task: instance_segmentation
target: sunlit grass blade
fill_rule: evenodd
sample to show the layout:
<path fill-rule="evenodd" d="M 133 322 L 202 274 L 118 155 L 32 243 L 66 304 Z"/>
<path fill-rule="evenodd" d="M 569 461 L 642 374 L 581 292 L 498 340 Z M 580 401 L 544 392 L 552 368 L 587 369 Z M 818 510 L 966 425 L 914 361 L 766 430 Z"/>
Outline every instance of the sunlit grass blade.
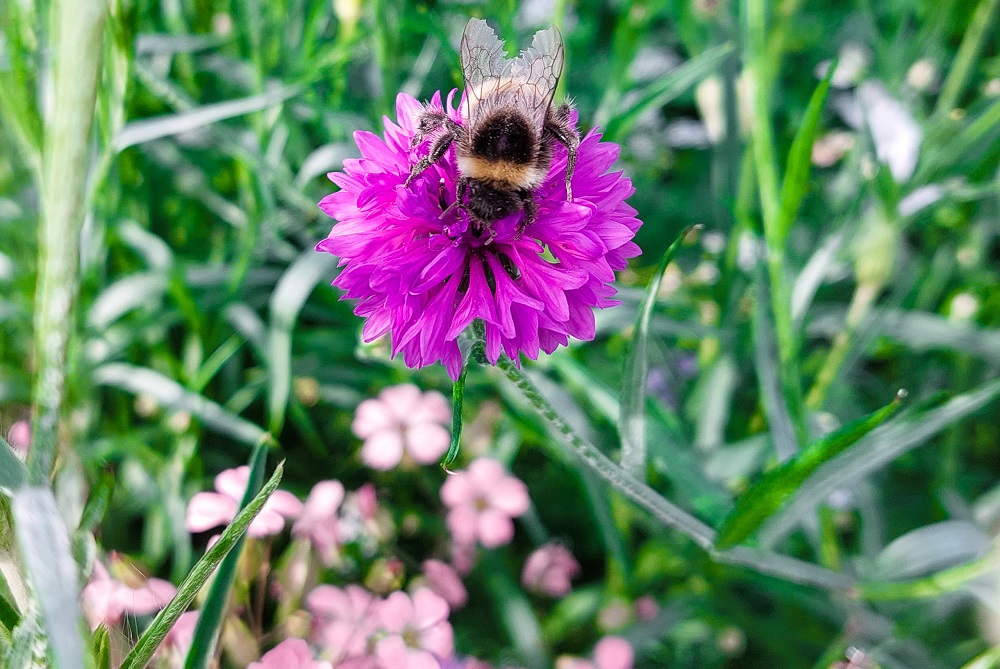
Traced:
<path fill-rule="evenodd" d="M 645 89 L 637 102 L 609 120 L 604 132 L 606 140 L 617 141 L 628 132 L 637 119 L 648 109 L 665 104 L 682 94 L 689 88 L 717 70 L 723 61 L 734 49 L 733 44 L 724 44 L 705 51 L 650 85 Z"/>
<path fill-rule="evenodd" d="M 11 492 L 15 491 L 25 484 L 27 478 L 27 470 L 24 464 L 17 456 L 9 444 L 0 436 L 0 487 Z"/>
<path fill-rule="evenodd" d="M 793 501 L 781 512 L 771 517 L 758 533 L 761 546 L 772 546 L 786 536 L 802 518 L 824 501 L 831 493 L 884 466 L 970 414 L 982 408 L 1000 396 L 1000 380 L 995 380 L 972 391 L 956 396 L 941 406 L 915 415 L 901 417 L 871 433 L 853 448 L 822 467 L 795 492 Z"/>
<path fill-rule="evenodd" d="M 810 174 L 812 149 L 818 132 L 823 108 L 829 92 L 832 78 L 838 64 L 835 58 L 828 66 L 827 73 L 814 91 L 789 152 L 780 197 L 781 201 L 778 218 L 776 236 L 784 243 L 796 215 L 807 192 Z"/>
<path fill-rule="evenodd" d="M 318 283 L 329 277 L 336 267 L 337 259 L 327 254 L 318 253 L 309 248 L 283 274 L 272 294 L 270 302 L 270 325 L 267 349 L 270 380 L 268 428 L 272 434 L 278 435 L 283 425 L 291 387 L 292 332 L 303 305 Z"/>
<path fill-rule="evenodd" d="M 38 486 L 25 486 L 14 492 L 12 509 L 16 533 L 25 569 L 38 605 L 53 664 L 56 669 L 76 669 L 84 666 L 85 648 L 82 634 L 83 625 L 76 565 L 71 554 L 69 536 L 50 488 Z"/>
<path fill-rule="evenodd" d="M 918 599 L 936 597 L 961 590 L 972 581 L 991 575 L 995 577 L 1000 569 L 996 553 L 991 553 L 983 558 L 936 572 L 925 577 L 901 581 L 864 583 L 859 585 L 861 595 L 871 601 Z"/>
<path fill-rule="evenodd" d="M 905 394 L 901 392 L 893 402 L 865 417 L 855 420 L 804 448 L 797 456 L 768 473 L 737 499 L 736 506 L 720 527 L 715 547 L 721 550 L 738 544 L 753 534 L 765 520 L 781 508 L 802 484 L 820 465 L 841 453 L 882 423 L 897 411 Z"/>
<path fill-rule="evenodd" d="M 94 373 L 94 380 L 96 384 L 113 386 L 135 394 L 147 394 L 161 404 L 172 409 L 186 411 L 203 421 L 206 425 L 247 445 L 254 446 L 260 443 L 273 441 L 271 435 L 256 425 L 237 415 L 199 394 L 189 391 L 175 381 L 153 370 L 120 363 L 109 363 L 98 368 Z"/>
<path fill-rule="evenodd" d="M 221 631 L 230 592 L 236 572 L 243 543 L 242 531 L 231 552 L 225 556 L 211 585 L 204 603 L 201 608 L 195 628 L 191 646 L 185 661 L 184 669 L 206 669 L 212 657 Z M 270 489 L 262 499 L 263 492 L 257 493 L 263 483 L 268 452 L 264 444 L 258 444 L 250 459 L 250 471 L 247 489 L 241 502 L 241 507 L 248 508 L 259 498 L 261 506 L 277 486 L 282 469 L 281 463 L 264 490 Z M 244 529 L 250 525 L 248 521 Z"/>
<path fill-rule="evenodd" d="M 635 477 L 643 481 L 646 461 L 645 408 L 648 367 L 648 344 L 651 318 L 665 271 L 689 233 L 700 226 L 691 226 L 683 231 L 665 252 L 646 290 L 638 311 L 632 342 L 625 363 L 620 403 L 619 430 L 622 443 L 621 465 Z"/>
<path fill-rule="evenodd" d="M 279 463 L 271 477 L 259 492 L 245 505 L 215 543 L 196 564 L 178 588 L 175 597 L 157 616 L 124 661 L 120 669 L 140 669 L 145 666 L 166 635 L 222 561 L 230 556 L 238 556 L 244 534 L 267 500 L 277 487 L 283 474 L 283 463 Z M 254 462 L 258 475 L 262 474 L 263 466 L 257 466 L 264 458 L 267 449 L 259 448 L 255 455 L 258 459 Z M 202 616 L 208 615 L 207 602 L 202 611 Z M 221 568 L 215 582 L 222 578 Z M 248 492 L 256 488 L 251 483 Z"/>

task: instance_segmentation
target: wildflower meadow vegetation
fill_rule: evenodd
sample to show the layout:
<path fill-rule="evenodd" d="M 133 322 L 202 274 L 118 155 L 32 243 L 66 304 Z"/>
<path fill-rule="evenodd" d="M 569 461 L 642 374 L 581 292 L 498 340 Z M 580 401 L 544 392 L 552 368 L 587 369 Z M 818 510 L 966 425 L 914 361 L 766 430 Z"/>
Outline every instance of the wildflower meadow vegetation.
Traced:
<path fill-rule="evenodd" d="M 1000 660 L 1000 0 L 689 0 L 473 2 L 321 0 L 0 0 L 0 667 L 78 669 L 636 669 L 649 668 L 990 669 Z M 514 59 L 538 31 L 558 28 L 566 59 L 552 105 L 571 99 L 579 141 L 560 141 L 518 210 L 482 225 L 459 200 L 465 177 L 455 145 L 418 175 L 410 168 L 437 145 L 421 118 L 470 133 L 460 41 L 471 19 L 486 19 Z M 497 39 L 476 20 L 477 39 Z"/>

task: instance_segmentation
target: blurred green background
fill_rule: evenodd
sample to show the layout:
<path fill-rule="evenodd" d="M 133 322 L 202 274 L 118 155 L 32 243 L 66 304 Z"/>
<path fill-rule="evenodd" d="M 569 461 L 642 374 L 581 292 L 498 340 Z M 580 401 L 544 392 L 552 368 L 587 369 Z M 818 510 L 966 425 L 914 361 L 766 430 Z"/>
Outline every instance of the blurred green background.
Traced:
<path fill-rule="evenodd" d="M 726 565 L 640 511 L 559 450 L 537 417 L 494 372 L 472 372 L 465 406 L 470 453 L 487 447 L 528 483 L 539 517 L 489 569 L 514 569 L 541 535 L 567 540 L 585 567 L 576 592 L 562 602 L 531 604 L 549 651 L 583 653 L 608 626 L 599 613 L 649 593 L 664 609 L 656 623 L 629 627 L 642 667 L 828 667 L 855 644 L 886 667 L 997 667 L 999 595 L 992 563 L 1000 510 L 1000 413 L 1000 59 L 996 0 L 589 2 L 431 2 L 114 0 L 107 18 L 91 156 L 88 160 L 77 301 L 68 356 L 63 463 L 89 485 L 114 472 L 114 492 L 98 544 L 133 554 L 153 571 L 179 582 L 198 554 L 182 522 L 187 500 L 223 468 L 242 464 L 264 430 L 276 437 L 287 468 L 282 487 L 304 496 L 316 481 L 336 477 L 352 488 L 374 479 L 398 522 L 416 517 L 418 530 L 400 539 L 401 550 L 423 556 L 444 531 L 435 496 L 410 473 L 374 474 L 360 463 L 350 423 L 354 406 L 387 385 L 408 380 L 450 394 L 448 379 L 439 367 L 414 372 L 388 360 L 386 343 L 360 344 L 360 322 L 330 286 L 336 262 L 311 251 L 333 225 L 314 204 L 334 188 L 324 175 L 358 153 L 351 133 L 379 129 L 400 90 L 423 99 L 461 86 L 457 44 L 469 16 L 487 17 L 512 48 L 553 23 L 564 35 L 568 63 L 561 90 L 576 102 L 582 130 L 599 125 L 622 149 L 619 166 L 634 181 L 643 255 L 619 278 L 623 306 L 598 314 L 598 339 L 573 345 L 530 367 L 533 379 L 577 429 L 609 453 L 616 453 L 622 362 L 633 343 L 637 307 L 662 253 L 686 226 L 699 225 L 664 276 L 651 325 L 647 408 L 650 486 L 712 526 L 718 526 L 742 491 L 800 445 L 888 403 L 900 387 L 910 392 L 904 414 L 810 479 L 759 539 L 760 545 L 885 589 L 825 588 L 766 573 L 766 564 Z M 51 93 L 46 72 L 49 2 L 2 0 L 0 18 L 0 426 L 4 431 L 30 414 L 42 148 Z M 503 612 L 514 583 L 477 576 L 472 601 L 493 603 L 453 615 L 460 651 L 486 657 L 518 657 L 518 631 Z M 830 91 L 809 104 L 834 60 Z M 445 474 L 434 470 L 419 476 L 435 490 Z"/>

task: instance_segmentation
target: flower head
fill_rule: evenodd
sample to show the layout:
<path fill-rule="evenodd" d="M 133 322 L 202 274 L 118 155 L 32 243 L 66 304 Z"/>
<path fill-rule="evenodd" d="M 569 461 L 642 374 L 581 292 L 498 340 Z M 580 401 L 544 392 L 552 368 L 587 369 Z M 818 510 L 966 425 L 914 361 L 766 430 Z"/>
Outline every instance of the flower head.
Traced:
<path fill-rule="evenodd" d="M 529 590 L 554 597 L 561 597 L 567 595 L 572 588 L 571 581 L 580 571 L 580 566 L 570 551 L 560 543 L 553 541 L 534 551 L 525 562 L 522 573 L 522 584 Z"/>
<path fill-rule="evenodd" d="M 592 661 L 566 656 L 560 657 L 556 663 L 556 669 L 633 669 L 634 652 L 629 642 L 619 636 L 608 636 L 601 639 L 594 647 L 592 655 Z"/>
<path fill-rule="evenodd" d="M 399 464 L 405 452 L 418 464 L 430 464 L 439 459 L 449 447 L 451 435 L 448 427 L 451 421 L 451 410 L 445 397 L 436 391 L 422 393 L 414 384 L 403 384 L 383 389 L 377 398 L 365 400 L 358 405 L 352 425 L 353 433 L 364 440 L 361 456 L 365 463 L 376 469 L 387 470 Z"/>
<path fill-rule="evenodd" d="M 443 599 L 427 588 L 420 588 L 411 596 L 401 591 L 393 592 L 379 605 L 378 614 L 384 636 L 376 643 L 375 654 L 382 666 L 397 669 L 438 669 L 438 660 L 450 657 L 454 651 L 453 631 L 447 620 L 449 613 L 448 604 Z"/>
<path fill-rule="evenodd" d="M 155 578 L 141 579 L 136 584 L 126 583 L 113 578 L 106 567 L 99 562 L 95 562 L 91 582 L 83 589 L 82 596 L 84 613 L 92 629 L 96 629 L 100 624 L 113 625 L 121 622 L 125 614 L 146 615 L 157 611 L 168 604 L 176 592 L 176 588 L 167 581 Z M 118 560 L 113 554 L 112 561 Z"/>
<path fill-rule="evenodd" d="M 444 213 L 454 201 L 459 174 L 454 149 L 404 188 L 404 183 L 416 158 L 409 147 L 422 106 L 415 98 L 401 93 L 397 98 L 397 124 L 386 118 L 384 138 L 363 131 L 355 134 L 362 158 L 344 161 L 344 172 L 329 175 L 341 190 L 321 200 L 320 209 L 339 222 L 316 249 L 339 256 L 342 269 L 333 284 L 345 290 L 347 298 L 359 300 L 354 313 L 367 319 L 362 333 L 366 342 L 391 332 L 393 355 L 401 353 L 408 367 L 421 367 L 442 361 L 453 379 L 457 378 L 463 364 L 457 338 L 476 318 L 485 324 L 486 357 L 494 365 L 502 352 L 516 361 L 520 352 L 532 358 L 566 344 L 570 336 L 585 340 L 594 338 L 595 324 L 592 308 L 614 306 L 614 271 L 624 269 L 628 258 L 639 255 L 639 248 L 631 241 L 640 223 L 625 199 L 635 190 L 620 172 L 607 173 L 618 156 L 618 147 L 591 131 L 582 139 L 572 182 L 573 201 L 565 199 L 566 151 L 557 145 L 547 178 L 533 194 L 537 207 L 537 218 L 518 239 L 517 230 L 522 215 L 519 211 L 491 223 L 493 237 L 477 229 L 458 206 Z M 438 92 L 427 108 L 446 112 L 454 122 L 462 124 L 462 114 L 453 105 L 454 92 L 443 105 Z"/>
<path fill-rule="evenodd" d="M 459 574 L 453 566 L 439 560 L 429 559 L 422 563 L 423 574 L 428 586 L 433 591 L 444 599 L 452 610 L 460 609 L 467 603 L 468 594 Z"/>
<path fill-rule="evenodd" d="M 186 519 L 187 529 L 191 532 L 201 532 L 231 522 L 239 510 L 240 503 L 249 481 L 249 466 L 243 466 L 226 470 L 217 475 L 214 482 L 217 492 L 198 492 L 189 502 Z M 268 499 L 261 511 L 248 528 L 247 535 L 258 538 L 276 534 L 284 528 L 285 519 L 296 519 L 302 511 L 302 503 L 288 491 L 276 490 Z"/>
<path fill-rule="evenodd" d="M 283 641 L 263 656 L 260 661 L 251 663 L 246 669 L 330 669 L 330 663 L 323 661 L 315 661 L 307 644 L 302 639 L 290 638 Z"/>
<path fill-rule="evenodd" d="M 449 508 L 446 522 L 455 542 L 467 546 L 478 542 L 489 548 L 501 546 L 510 542 L 514 534 L 512 519 L 526 512 L 530 504 L 527 488 L 521 480 L 507 474 L 499 462 L 490 458 L 478 458 L 466 470 L 448 478 L 441 489 L 441 498 Z"/>
<path fill-rule="evenodd" d="M 376 631 L 378 625 L 377 610 L 380 600 L 368 591 L 358 585 L 349 585 L 343 588 L 322 584 L 310 592 L 306 599 L 306 606 L 313 616 L 313 641 L 321 647 L 323 656 L 336 662 L 367 655 L 369 637 Z"/>
<path fill-rule="evenodd" d="M 337 480 L 318 482 L 311 491 L 293 528 L 293 534 L 307 538 L 316 550 L 324 564 L 328 566 L 333 564 L 340 543 L 338 511 L 345 496 L 344 486 Z"/>

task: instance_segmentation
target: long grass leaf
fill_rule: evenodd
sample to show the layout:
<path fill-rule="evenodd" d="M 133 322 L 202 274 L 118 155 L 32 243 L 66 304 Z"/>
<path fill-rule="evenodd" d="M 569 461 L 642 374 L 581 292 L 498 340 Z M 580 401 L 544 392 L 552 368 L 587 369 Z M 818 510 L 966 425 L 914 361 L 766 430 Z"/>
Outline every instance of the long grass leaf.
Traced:
<path fill-rule="evenodd" d="M 228 603 L 229 595 L 237 569 L 240 554 L 243 541 L 242 531 L 232 551 L 223 560 L 213 581 L 199 615 L 195 628 L 190 649 L 184 664 L 185 669 L 205 669 L 209 664 L 219 637 Z M 250 458 L 250 471 L 247 488 L 241 503 L 241 507 L 248 508 L 263 483 L 267 456 L 267 450 L 263 444 L 259 444 Z M 278 481 L 272 476 L 275 488 Z M 282 471 L 280 464 L 276 476 Z"/>
<path fill-rule="evenodd" d="M 27 478 L 27 469 L 24 464 L 17 456 L 10 445 L 0 436 L 0 487 L 11 492 L 15 491 L 25 484 Z"/>
<path fill-rule="evenodd" d="M 818 467 L 844 451 L 869 432 L 883 423 L 899 408 L 903 395 L 899 394 L 892 403 L 875 412 L 851 422 L 808 446 L 800 452 L 798 456 L 768 473 L 737 499 L 735 508 L 721 525 L 716 543 L 717 549 L 724 549 L 735 545 L 747 538 L 784 504 Z"/>
<path fill-rule="evenodd" d="M 187 608 L 200 590 L 223 560 L 231 555 L 237 555 L 245 532 L 280 482 L 283 472 L 283 463 L 279 463 L 271 477 L 255 496 L 241 510 L 215 543 L 195 565 L 179 587 L 172 601 L 159 613 L 121 665 L 121 669 L 140 669 L 145 666 L 170 629 Z M 266 453 L 266 449 L 260 449 L 255 454 Z M 207 611 L 203 607 L 202 616 Z M 252 485 L 247 490 L 254 489 Z"/>
<path fill-rule="evenodd" d="M 645 418 L 646 388 L 648 369 L 648 349 L 651 317 L 665 272 L 686 237 L 697 226 L 693 226 L 684 230 L 665 252 L 646 290 L 638 311 L 632 343 L 625 362 L 620 404 L 619 430 L 622 443 L 621 466 L 641 481 L 645 479 L 646 449 Z"/>
<path fill-rule="evenodd" d="M 902 416 L 870 433 L 854 447 L 823 466 L 795 492 L 794 497 L 782 512 L 771 517 L 758 532 L 761 546 L 772 546 L 790 533 L 796 524 L 835 491 L 884 466 L 970 414 L 982 408 L 1000 396 L 1000 380 L 995 380 L 972 391 L 956 396 L 941 406 L 914 416 Z"/>
<path fill-rule="evenodd" d="M 69 535 L 58 509 L 54 495 L 48 487 L 36 486 L 23 486 L 14 493 L 12 506 L 15 528 L 24 566 L 39 608 L 54 667 L 58 669 L 76 669 L 84 666 L 85 646 L 82 635 L 83 625 L 76 565 L 71 554 Z"/>
<path fill-rule="evenodd" d="M 135 394 L 147 394 L 168 408 L 186 411 L 203 421 L 207 426 L 247 445 L 254 446 L 260 443 L 273 441 L 271 436 L 258 426 L 237 415 L 199 394 L 189 391 L 175 381 L 151 369 L 120 363 L 109 363 L 98 368 L 94 373 L 95 383 L 119 388 Z"/>

